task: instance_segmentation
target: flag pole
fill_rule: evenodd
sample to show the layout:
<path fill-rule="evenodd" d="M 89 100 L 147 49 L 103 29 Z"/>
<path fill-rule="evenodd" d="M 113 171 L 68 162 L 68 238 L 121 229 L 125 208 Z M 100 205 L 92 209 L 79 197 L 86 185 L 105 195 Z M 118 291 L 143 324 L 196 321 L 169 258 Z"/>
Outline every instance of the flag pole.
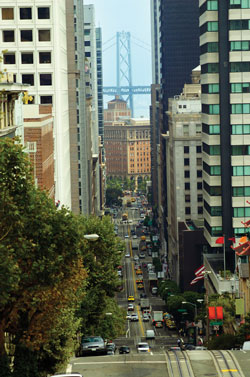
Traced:
<path fill-rule="evenodd" d="M 224 240 L 223 245 L 223 251 L 224 265 L 224 281 L 226 278 L 226 254 L 225 239 L 225 233 L 223 236 Z"/>

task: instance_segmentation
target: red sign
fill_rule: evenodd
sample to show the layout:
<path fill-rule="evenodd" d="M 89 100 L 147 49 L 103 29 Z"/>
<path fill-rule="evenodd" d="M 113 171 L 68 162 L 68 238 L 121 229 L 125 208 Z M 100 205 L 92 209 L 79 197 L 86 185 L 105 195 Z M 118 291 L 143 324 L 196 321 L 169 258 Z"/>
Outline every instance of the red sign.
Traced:
<path fill-rule="evenodd" d="M 208 309 L 209 313 L 209 318 L 210 320 L 215 319 L 216 319 L 216 314 L 215 307 L 214 306 L 210 306 Z"/>

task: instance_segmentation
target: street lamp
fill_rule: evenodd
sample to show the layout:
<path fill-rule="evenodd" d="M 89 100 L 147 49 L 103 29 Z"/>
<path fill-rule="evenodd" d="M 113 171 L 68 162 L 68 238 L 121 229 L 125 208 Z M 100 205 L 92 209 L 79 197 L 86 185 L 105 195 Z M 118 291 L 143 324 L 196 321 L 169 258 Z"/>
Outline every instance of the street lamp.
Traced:
<path fill-rule="evenodd" d="M 84 238 L 90 241 L 97 241 L 99 239 L 99 235 L 97 234 L 86 234 L 85 233 Z"/>
<path fill-rule="evenodd" d="M 195 320 L 197 317 L 197 305 L 193 303 L 185 301 L 182 301 L 182 304 L 189 304 L 193 306 L 194 306 L 195 310 Z M 197 345 L 197 332 L 198 328 L 196 324 L 195 326 L 195 345 Z"/>

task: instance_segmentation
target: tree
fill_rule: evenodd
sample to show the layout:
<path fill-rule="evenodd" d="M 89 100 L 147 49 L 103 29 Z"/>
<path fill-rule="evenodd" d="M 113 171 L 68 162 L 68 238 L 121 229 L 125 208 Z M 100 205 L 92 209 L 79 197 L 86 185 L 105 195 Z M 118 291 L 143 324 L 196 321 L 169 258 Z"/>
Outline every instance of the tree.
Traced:
<path fill-rule="evenodd" d="M 116 187 L 112 188 L 111 187 L 106 189 L 106 204 L 107 206 L 111 206 L 115 205 L 120 206 L 122 205 L 122 200 L 120 199 L 122 196 L 122 190 Z"/>
<path fill-rule="evenodd" d="M 87 284 L 87 290 L 86 295 L 82 301 L 79 316 L 82 321 L 82 333 L 85 335 L 94 335 L 99 334 L 105 337 L 111 338 L 121 334 L 121 328 L 124 329 L 124 324 L 122 312 L 117 305 L 114 296 L 120 283 L 117 272 L 117 268 L 121 263 L 122 252 L 124 249 L 124 243 L 114 234 L 113 225 L 109 217 L 104 217 L 102 220 L 96 217 L 85 218 L 83 216 L 80 220 L 82 230 L 82 234 L 98 233 L 99 238 L 96 242 L 87 241 L 84 248 L 83 261 L 84 265 L 87 269 L 88 273 Z M 106 313 L 112 312 L 112 321 L 116 326 L 109 327 L 109 332 L 105 326 L 111 318 L 106 318 Z"/>
<path fill-rule="evenodd" d="M 15 354 L 14 373 L 18 374 L 21 364 L 18 360 L 25 350 L 33 357 L 33 361 L 42 364 L 42 358 L 50 357 L 50 367 L 45 365 L 46 370 L 39 369 L 42 376 L 54 371 L 68 352 L 63 346 L 74 336 L 76 320 L 64 321 L 70 311 L 73 318 L 77 303 L 83 294 L 84 283 L 86 276 L 86 272 L 83 267 L 83 259 L 80 250 L 80 239 L 78 229 L 78 220 L 73 214 L 64 208 L 59 211 L 45 193 L 35 188 L 27 155 L 23 152 L 22 147 L 15 140 L 7 139 L 0 140 L 0 276 L 0 358 L 6 361 L 5 334 L 9 334 L 15 347 Z M 61 358 L 57 355 L 61 346 Z M 24 375 L 29 376 L 28 370 Z M 22 369 L 26 366 L 23 362 Z M 57 332 L 56 328 L 61 330 Z"/>

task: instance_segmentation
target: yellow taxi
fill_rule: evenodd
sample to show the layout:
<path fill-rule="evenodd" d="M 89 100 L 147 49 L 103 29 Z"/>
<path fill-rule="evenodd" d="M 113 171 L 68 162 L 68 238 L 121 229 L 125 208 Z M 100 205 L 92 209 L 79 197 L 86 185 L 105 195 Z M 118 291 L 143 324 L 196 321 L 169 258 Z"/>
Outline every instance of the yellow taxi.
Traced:
<path fill-rule="evenodd" d="M 128 301 L 135 301 L 135 300 L 134 296 L 130 295 L 132 296 L 128 296 Z"/>

